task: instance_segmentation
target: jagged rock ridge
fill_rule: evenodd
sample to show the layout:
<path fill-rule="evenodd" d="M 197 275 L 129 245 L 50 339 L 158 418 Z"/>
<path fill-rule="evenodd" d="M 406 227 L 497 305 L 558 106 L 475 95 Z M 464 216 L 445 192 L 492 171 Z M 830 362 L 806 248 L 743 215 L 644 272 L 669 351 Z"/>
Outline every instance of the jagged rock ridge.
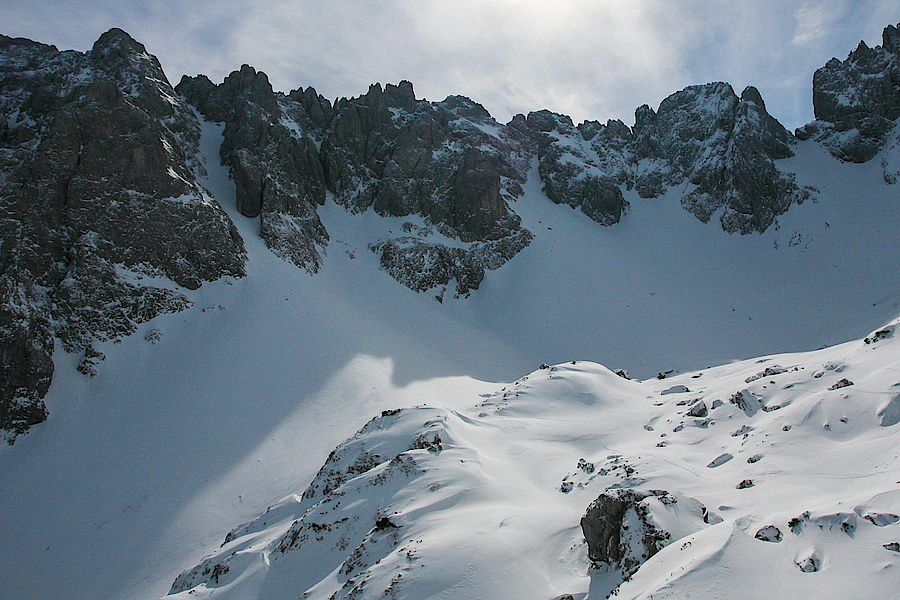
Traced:
<path fill-rule="evenodd" d="M 480 105 L 457 95 L 435 104 L 415 99 L 411 83 L 373 87 L 363 96 L 329 102 L 311 88 L 276 94 L 264 75 L 245 65 L 216 87 L 205 77 L 184 78 L 177 89 L 208 118 L 226 122 L 226 139 L 221 156 L 232 169 L 243 214 L 261 217 L 260 232 L 276 253 L 311 271 L 317 270 L 328 236 L 314 212 L 328 193 L 352 211 L 373 209 L 387 216 L 423 215 L 444 234 L 475 246 L 462 249 L 428 241 L 419 236 L 402 236 L 373 245 L 384 267 L 395 278 L 418 292 L 456 281 L 458 294 L 477 288 L 486 269 L 501 265 L 527 244 L 530 234 L 522 229 L 508 202 L 519 197 L 530 157 L 536 157 L 543 189 L 552 201 L 574 206 L 602 225 L 616 224 L 628 208 L 622 190 L 635 189 L 641 197 L 656 197 L 676 188 L 684 208 L 706 223 L 717 214 L 724 230 L 744 234 L 764 231 L 794 203 L 804 202 L 811 192 L 798 186 L 793 175 L 776 167 L 776 160 L 791 157 L 797 139 L 770 115 L 757 88 L 747 87 L 738 98 L 729 84 L 718 82 L 686 88 L 664 99 L 656 111 L 645 105 L 636 110 L 634 128 L 619 121 L 586 121 L 576 127 L 568 117 L 544 110 L 516 116 L 506 126 L 496 123 Z M 853 160 L 868 160 L 883 145 L 897 112 L 896 27 L 885 28 L 884 46 L 871 51 L 863 44 L 844 63 L 834 60 L 818 72 L 813 86 L 818 121 L 797 133 L 805 140 L 813 130 L 834 150 L 829 131 L 862 131 L 866 149 Z M 841 91 L 851 90 L 859 99 L 847 105 Z"/>
<path fill-rule="evenodd" d="M 578 206 L 593 219 L 603 224 L 618 223 L 625 205 L 620 186 L 636 189 L 641 197 L 657 197 L 674 186 L 689 183 L 681 198 L 684 208 L 706 223 L 718 211 L 722 227 L 727 231 L 745 233 L 765 231 L 792 203 L 800 203 L 809 196 L 808 191 L 799 188 L 792 175 L 778 170 L 773 161 L 792 156 L 793 137 L 768 113 L 758 90 L 749 86 L 738 99 L 728 83 L 712 83 L 704 85 L 691 86 L 666 98 L 655 112 L 647 104 L 636 109 L 634 129 L 630 129 L 620 121 L 608 121 L 606 125 L 587 120 L 576 128 L 568 117 L 544 111 L 529 114 L 528 122 L 541 132 L 539 146 L 540 172 L 545 192 L 554 201 Z"/>
<path fill-rule="evenodd" d="M 371 245 L 385 271 L 413 291 L 438 290 L 437 299 L 454 283 L 457 296 L 478 288 L 487 271 L 504 265 L 533 238 L 513 210 L 535 158 L 545 194 L 553 201 L 574 206 L 602 225 L 619 223 L 628 207 L 622 191 L 633 190 L 645 198 L 680 193 L 683 206 L 703 222 L 716 215 L 728 232 L 765 231 L 780 214 L 809 195 L 775 161 L 791 156 L 796 139 L 768 114 L 758 90 L 748 86 L 739 98 L 725 82 L 691 86 L 666 98 L 657 109 L 638 107 L 632 129 L 620 121 L 572 123 L 570 118 L 543 110 L 517 116 L 505 126 L 496 122 L 481 105 L 458 95 L 437 103 L 416 99 L 410 82 L 373 86 L 363 96 L 329 102 L 311 88 L 275 93 L 264 74 L 245 65 L 217 86 L 203 76 L 185 77 L 173 91 L 155 58 L 124 32 L 113 29 L 102 36 L 91 51 L 83 54 L 20 39 L 0 38 L 0 212 L 0 354 L 4 359 L 0 384 L 0 430 L 21 431 L 47 415 L 40 401 L 51 381 L 54 336 L 67 351 L 84 353 L 81 371 L 93 375 L 102 356 L 90 343 L 132 333 L 135 323 L 190 305 L 177 290 L 139 283 L 148 275 L 161 275 L 188 289 L 220 276 L 243 274 L 243 244 L 222 210 L 196 184 L 198 123 L 185 98 L 207 119 L 226 123 L 221 158 L 231 168 L 240 212 L 260 220 L 260 234 L 274 253 L 313 273 L 319 268 L 329 236 L 316 211 L 329 196 L 352 212 L 372 209 L 380 215 L 425 217 L 425 226 L 406 223 L 401 232 Z M 814 88 L 817 121 L 797 133 L 800 138 L 814 136 L 842 159 L 863 161 L 882 151 L 885 181 L 892 183 L 900 172 L 900 142 L 896 27 L 887 27 L 882 46 L 871 49 L 862 44 L 844 62 L 832 60 L 815 75 Z"/>
<path fill-rule="evenodd" d="M 506 202 L 520 196 L 528 167 L 528 140 L 515 130 L 502 127 L 481 106 L 466 98 L 453 96 L 435 104 L 415 98 L 411 83 L 373 85 L 364 96 L 330 102 L 310 88 L 294 90 L 287 95 L 273 91 L 265 75 L 245 65 L 216 87 L 204 76 L 184 77 L 175 89 L 195 105 L 207 119 L 226 122 L 221 158 L 232 168 L 239 210 L 248 217 L 260 217 L 260 234 L 275 253 L 314 273 L 318 269 L 328 236 L 315 211 L 328 194 L 353 213 L 373 208 L 378 214 L 396 216 L 423 215 L 443 235 L 463 241 L 463 247 L 424 242 L 412 233 L 373 246 L 386 270 L 407 286 L 418 291 L 445 285 L 455 279 L 459 295 L 478 287 L 486 269 L 501 265 L 528 243 L 531 237 Z"/>
<path fill-rule="evenodd" d="M 176 89 L 208 119 L 226 122 L 222 158 L 231 169 L 242 214 L 260 218 L 260 233 L 274 252 L 313 273 L 318 269 L 328 236 L 314 210 L 329 195 L 352 212 L 373 209 L 379 214 L 395 216 L 422 215 L 440 233 L 463 242 L 463 247 L 428 241 L 427 236 L 403 235 L 372 245 L 386 271 L 409 288 L 420 292 L 456 281 L 456 294 L 465 294 L 479 286 L 486 269 L 499 267 L 525 246 L 531 238 L 508 203 L 520 197 L 532 158 L 536 157 L 543 188 L 551 200 L 576 207 L 603 226 L 618 223 L 627 207 L 622 190 L 636 188 L 643 197 L 655 197 L 686 181 L 683 206 L 705 222 L 718 211 L 723 228 L 731 232 L 764 231 L 788 207 L 809 197 L 789 173 L 778 171 L 773 161 L 792 156 L 793 136 L 768 114 L 759 92 L 750 86 L 739 99 L 727 83 L 688 87 L 664 100 L 656 113 L 646 105 L 638 109 L 633 130 L 620 121 L 588 121 L 576 127 L 568 117 L 541 110 L 500 125 L 476 102 L 454 95 L 439 103 L 416 99 L 410 82 L 384 86 L 374 84 L 364 96 L 330 102 L 310 87 L 285 94 L 273 91 L 265 75 L 246 65 L 215 86 L 206 76 L 184 77 Z"/>
<path fill-rule="evenodd" d="M 65 51 L 27 40 L 0 36 L 0 280 L 0 429 L 16 435 L 47 416 L 41 399 L 50 385 L 55 335 L 67 352 L 84 352 L 83 371 L 92 375 L 102 355 L 91 347 L 94 339 L 111 339 L 132 333 L 136 325 L 161 313 L 181 310 L 191 304 L 179 291 L 140 283 L 146 276 L 163 276 L 190 290 L 224 275 L 243 276 L 245 255 L 241 238 L 221 207 L 196 184 L 199 126 L 190 108 L 173 92 L 157 60 L 124 32 L 115 28 L 102 35 L 88 53 Z"/>
<path fill-rule="evenodd" d="M 897 128 L 897 121 L 900 115 L 900 24 L 885 27 L 882 35 L 883 45 L 871 48 L 862 40 L 843 62 L 834 57 L 824 66 L 816 71 L 813 78 L 813 101 L 815 120 L 796 132 L 804 139 L 811 137 L 826 146 L 833 155 L 842 160 L 854 162 L 867 162 L 886 146 L 895 147 L 892 161 L 887 156 L 883 162 L 886 183 L 895 183 L 900 165 L 897 155 L 900 151 L 896 149 L 900 132 Z"/>

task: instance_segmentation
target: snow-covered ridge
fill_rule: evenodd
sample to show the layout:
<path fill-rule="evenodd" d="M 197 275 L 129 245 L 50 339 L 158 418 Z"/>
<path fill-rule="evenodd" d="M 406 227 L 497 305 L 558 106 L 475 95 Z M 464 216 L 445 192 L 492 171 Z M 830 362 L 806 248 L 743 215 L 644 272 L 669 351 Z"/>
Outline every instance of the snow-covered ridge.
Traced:
<path fill-rule="evenodd" d="M 177 578 L 170 592 L 177 597 L 232 598 L 512 598 L 603 598 L 612 591 L 619 598 L 662 598 L 707 597 L 712 584 L 732 598 L 757 598 L 761 586 L 776 598 L 820 593 L 827 597 L 884 598 L 896 591 L 900 561 L 900 458 L 897 449 L 900 415 L 900 343 L 897 319 L 860 340 L 813 352 L 769 356 L 663 379 L 632 381 L 595 363 L 574 362 L 541 368 L 458 409 L 430 406 L 385 411 L 334 450 L 304 493 L 286 497 L 257 518 L 228 532 L 220 550 Z M 579 521 L 591 502 L 603 494 L 632 499 L 636 511 L 619 518 L 612 545 L 596 554 L 586 543 Z"/>

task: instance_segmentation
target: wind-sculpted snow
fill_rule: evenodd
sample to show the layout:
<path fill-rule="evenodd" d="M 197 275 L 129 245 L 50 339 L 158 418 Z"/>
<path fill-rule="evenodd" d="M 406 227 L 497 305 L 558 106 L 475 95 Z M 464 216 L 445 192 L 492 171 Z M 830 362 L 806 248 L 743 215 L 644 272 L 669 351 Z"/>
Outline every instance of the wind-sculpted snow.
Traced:
<path fill-rule="evenodd" d="M 592 598 L 703 597 L 713 584 L 732 598 L 756 598 L 762 589 L 774 597 L 811 596 L 826 590 L 835 597 L 884 598 L 896 591 L 900 536 L 900 462 L 896 413 L 900 340 L 893 336 L 900 318 L 861 340 L 813 352 L 770 356 L 658 380 L 630 381 L 596 364 L 576 362 L 543 367 L 474 401 L 468 410 L 422 407 L 385 411 L 333 451 L 302 496 L 292 495 L 228 534 L 220 550 L 177 578 L 170 592 L 178 597 L 237 598 L 397 598 L 480 597 Z M 701 415 L 692 409 L 701 403 L 709 408 Z M 853 386 L 834 385 L 852 379 Z"/>

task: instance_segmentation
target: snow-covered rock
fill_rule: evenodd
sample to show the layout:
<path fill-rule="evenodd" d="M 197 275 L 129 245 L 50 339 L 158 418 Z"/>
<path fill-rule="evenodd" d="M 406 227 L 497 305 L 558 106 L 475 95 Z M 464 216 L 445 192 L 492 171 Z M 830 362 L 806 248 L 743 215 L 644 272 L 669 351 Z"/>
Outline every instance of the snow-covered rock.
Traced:
<path fill-rule="evenodd" d="M 260 218 L 260 234 L 274 253 L 313 273 L 319 268 L 328 236 L 315 210 L 329 193 L 352 213 L 371 209 L 384 216 L 422 215 L 454 243 L 424 242 L 410 235 L 373 245 L 387 271 L 399 281 L 417 292 L 440 287 L 455 279 L 459 295 L 478 288 L 486 269 L 497 268 L 528 244 L 531 234 L 520 226 L 520 219 L 509 210 L 507 202 L 520 196 L 529 166 L 528 151 L 530 141 L 515 129 L 502 127 L 480 105 L 458 95 L 434 104 L 415 98 L 411 82 L 372 86 L 363 97 L 338 99 L 333 106 L 311 88 L 284 94 L 273 91 L 265 75 L 245 65 L 216 87 L 204 76 L 184 77 L 175 89 L 209 119 L 226 122 L 222 158 L 231 169 L 236 186 L 238 209 L 246 216 Z"/>
<path fill-rule="evenodd" d="M 101 354 L 92 348 L 93 341 L 115 339 L 133 332 L 137 325 L 162 313 L 180 311 L 191 304 L 179 291 L 179 287 L 195 289 L 205 281 L 244 274 L 244 245 L 231 220 L 195 180 L 201 171 L 197 156 L 200 127 L 191 109 L 174 92 L 155 57 L 123 31 L 114 28 L 100 36 L 89 53 L 60 52 L 54 47 L 0 35 L 0 195 L 0 364 L 0 430 L 16 435 L 47 416 L 41 400 L 52 379 L 53 336 L 57 336 L 66 352 L 85 354 L 84 373 L 94 373 Z"/>
<path fill-rule="evenodd" d="M 812 137 L 826 146 L 833 155 L 845 161 L 861 162 L 870 161 L 883 147 L 896 147 L 896 127 L 900 112 L 900 47 L 898 43 L 898 26 L 887 25 L 883 32 L 883 44 L 870 49 L 862 40 L 843 62 L 834 57 L 824 66 L 816 71 L 813 78 L 813 105 L 816 120 L 805 126 L 798 133 L 804 137 Z M 885 180 L 891 183 L 896 179 L 896 163 L 892 169 L 885 163 Z"/>
<path fill-rule="evenodd" d="M 617 128 L 618 122 L 603 126 L 598 123 L 590 125 L 591 138 L 584 136 L 581 128 L 576 128 L 569 117 L 544 110 L 530 113 L 527 118 L 527 125 L 535 131 L 538 149 L 539 171 L 544 191 L 552 201 L 578 208 L 593 220 L 603 225 L 612 225 L 619 222 L 627 205 L 619 186 L 625 181 L 627 165 L 622 141 L 631 138 L 631 132 L 624 126 Z M 600 140 L 606 141 L 606 145 L 598 144 Z"/>

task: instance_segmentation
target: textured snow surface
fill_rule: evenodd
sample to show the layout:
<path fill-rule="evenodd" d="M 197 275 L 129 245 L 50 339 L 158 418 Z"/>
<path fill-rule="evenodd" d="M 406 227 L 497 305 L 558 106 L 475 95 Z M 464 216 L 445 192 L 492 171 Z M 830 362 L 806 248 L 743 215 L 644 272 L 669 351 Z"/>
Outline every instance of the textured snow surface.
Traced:
<path fill-rule="evenodd" d="M 334 451 L 304 494 L 287 497 L 253 521 L 232 531 L 215 554 L 177 578 L 171 592 L 181 598 L 560 598 L 601 598 L 623 579 L 616 564 L 590 569 L 578 521 L 588 503 L 610 487 L 668 491 L 648 504 L 653 523 L 670 534 L 666 547 L 641 567 L 619 590 L 618 598 L 758 598 L 761 591 L 774 597 L 889 598 L 900 588 L 900 553 L 890 547 L 900 539 L 900 454 L 895 409 L 900 400 L 900 341 L 891 335 L 899 324 L 895 321 L 882 329 L 879 340 L 857 341 L 815 352 L 770 356 L 674 377 L 685 391 L 668 395 L 668 381 L 627 381 L 594 362 L 547 366 L 471 400 L 467 408 L 454 396 L 447 405 L 384 412 Z M 701 401 L 713 407 L 703 419 L 690 416 L 690 408 Z"/>
<path fill-rule="evenodd" d="M 0 598 L 130 599 L 163 597 L 183 571 L 217 553 L 226 533 L 274 508 L 278 523 L 252 526 L 229 543 L 242 559 L 202 591 L 236 597 L 297 597 L 311 587 L 322 598 L 359 576 L 376 596 L 398 575 L 417 583 L 397 585 L 398 597 L 548 598 L 567 593 L 601 597 L 618 582 L 617 571 L 589 571 L 577 519 L 607 484 L 625 483 L 625 460 L 645 486 L 696 498 L 725 521 L 686 535 L 700 537 L 682 552 L 674 542 L 642 568 L 621 594 L 666 588 L 668 578 L 695 591 L 718 580 L 746 591 L 750 576 L 783 582 L 784 589 L 836 589 L 872 580 L 860 591 L 897 589 L 897 555 L 881 546 L 899 538 L 893 525 L 877 527 L 853 508 L 898 514 L 895 422 L 900 419 L 896 338 L 853 343 L 808 355 L 782 356 L 763 364 L 739 363 L 643 384 L 619 378 L 588 359 L 646 378 L 670 369 L 684 371 L 772 352 L 807 350 L 860 337 L 899 314 L 896 189 L 885 185 L 879 159 L 861 165 L 841 164 L 812 142 L 798 144 L 795 157 L 779 163 L 819 189 L 817 201 L 793 207 L 764 235 L 733 236 L 699 222 L 680 207 L 676 194 L 646 200 L 627 192 L 630 209 L 620 225 L 601 229 L 583 214 L 546 199 L 534 174 L 514 209 L 536 236 L 530 246 L 487 278 L 467 300 L 414 294 L 382 272 L 368 246 L 413 220 L 349 214 L 330 201 L 319 212 L 332 238 L 321 271 L 312 277 L 270 254 L 258 237 L 259 222 L 236 214 L 233 186 L 218 163 L 219 127 L 206 125 L 202 144 L 210 174 L 208 189 L 229 211 L 248 246 L 248 276 L 185 291 L 195 308 L 152 320 L 119 344 L 98 344 L 107 357 L 93 380 L 74 371 L 79 357 L 56 352 L 56 376 L 46 400 L 52 418 L 0 453 L 0 504 L 4 512 L 0 548 Z M 333 550 L 335 538 L 272 560 L 272 547 L 307 507 L 332 520 L 343 518 L 319 498 L 293 501 L 313 479 L 330 450 L 383 410 L 427 404 L 433 408 L 402 412 L 385 434 L 384 462 L 346 482 L 360 501 L 344 554 Z M 389 464 L 437 419 L 442 451 L 411 450 L 412 466 Z M 817 524 L 837 513 L 857 514 L 856 537 Z M 769 523 L 781 529 L 782 543 L 761 542 L 752 536 Z M 691 407 L 677 402 L 703 396 L 708 417 L 683 417 Z M 808 509 L 811 524 L 795 537 L 784 524 Z M 342 561 L 363 543 L 359 568 L 340 572 Z M 359 491 L 382 472 L 390 474 L 378 495 Z M 404 551 L 422 556 L 416 574 L 405 574 Z M 775 364 L 797 371 L 745 381 Z M 507 385 L 541 363 L 566 363 Z M 593 478 L 577 467 L 579 457 L 597 465 Z M 712 469 L 705 466 L 727 452 L 735 457 Z M 743 409 L 727 400 L 748 389 Z M 841 577 L 852 559 L 860 577 Z M 691 392 L 658 394 L 682 384 Z M 845 377 L 855 385 L 827 390 Z M 821 569 L 804 574 L 794 561 Z M 750 450 L 765 457 L 748 464 Z M 559 491 L 567 475 L 573 490 Z M 730 435 L 746 425 L 748 437 Z"/>

